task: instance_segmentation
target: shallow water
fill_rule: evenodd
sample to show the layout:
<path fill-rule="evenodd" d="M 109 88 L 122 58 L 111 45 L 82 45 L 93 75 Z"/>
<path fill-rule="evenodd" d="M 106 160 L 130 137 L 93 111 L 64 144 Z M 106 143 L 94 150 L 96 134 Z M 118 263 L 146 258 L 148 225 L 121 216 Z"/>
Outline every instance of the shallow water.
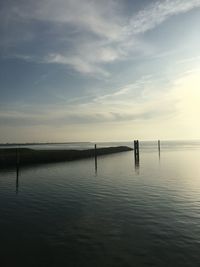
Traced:
<path fill-rule="evenodd" d="M 0 262 L 1 266 L 182 266 L 200 266 L 200 166 L 199 162 L 200 156 L 199 144 L 189 143 L 163 144 L 160 157 L 157 150 L 156 143 L 141 144 L 140 163 L 135 166 L 132 152 L 126 152 L 98 157 L 98 168 L 96 173 L 93 159 L 35 166 L 21 169 L 17 181 L 15 170 L 1 170 L 0 175 Z"/>

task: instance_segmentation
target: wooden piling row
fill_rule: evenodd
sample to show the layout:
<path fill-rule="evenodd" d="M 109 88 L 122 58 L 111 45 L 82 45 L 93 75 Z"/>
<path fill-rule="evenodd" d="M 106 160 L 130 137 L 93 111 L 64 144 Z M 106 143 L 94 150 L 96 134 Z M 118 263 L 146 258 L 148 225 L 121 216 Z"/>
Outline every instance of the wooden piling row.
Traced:
<path fill-rule="evenodd" d="M 19 175 L 20 159 L 20 151 L 17 147 L 16 149 L 16 192 L 18 192 L 19 180 Z M 138 167 L 139 167 L 140 155 L 139 146 L 139 142 L 138 140 L 134 140 L 134 150 L 135 166 Z M 94 147 L 94 151 L 95 167 L 95 171 L 97 174 L 97 146 L 95 143 Z M 159 159 L 160 157 L 161 147 L 161 143 L 159 139 L 158 141 L 158 145 Z"/>

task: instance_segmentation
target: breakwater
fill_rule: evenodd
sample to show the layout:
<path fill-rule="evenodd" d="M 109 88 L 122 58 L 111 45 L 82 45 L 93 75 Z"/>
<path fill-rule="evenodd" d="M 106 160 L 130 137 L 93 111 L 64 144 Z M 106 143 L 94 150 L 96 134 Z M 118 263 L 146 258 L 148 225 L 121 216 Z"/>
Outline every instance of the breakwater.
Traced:
<path fill-rule="evenodd" d="M 69 161 L 87 158 L 95 157 L 95 153 L 99 156 L 109 154 L 122 152 L 134 150 L 132 148 L 125 146 L 118 146 L 119 147 L 96 148 L 98 149 L 74 150 L 37 150 L 26 148 L 16 148 L 0 149 L 0 167 L 5 167 L 10 166 L 36 164 L 56 162 Z"/>

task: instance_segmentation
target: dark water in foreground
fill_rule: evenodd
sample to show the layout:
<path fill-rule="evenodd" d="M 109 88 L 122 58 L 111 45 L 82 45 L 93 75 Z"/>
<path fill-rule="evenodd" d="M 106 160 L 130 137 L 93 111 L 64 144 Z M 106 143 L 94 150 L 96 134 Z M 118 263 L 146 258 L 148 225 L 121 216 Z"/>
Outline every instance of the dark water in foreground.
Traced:
<path fill-rule="evenodd" d="M 0 266 L 120 266 L 200 266 L 200 148 L 199 144 L 176 145 L 164 146 L 161 152 L 160 159 L 155 144 L 149 144 L 141 149 L 139 166 L 135 166 L 133 158 L 133 152 L 128 152 L 98 157 L 98 171 L 96 173 L 93 159 L 36 166 L 21 169 L 17 182 L 15 170 L 0 171 Z"/>

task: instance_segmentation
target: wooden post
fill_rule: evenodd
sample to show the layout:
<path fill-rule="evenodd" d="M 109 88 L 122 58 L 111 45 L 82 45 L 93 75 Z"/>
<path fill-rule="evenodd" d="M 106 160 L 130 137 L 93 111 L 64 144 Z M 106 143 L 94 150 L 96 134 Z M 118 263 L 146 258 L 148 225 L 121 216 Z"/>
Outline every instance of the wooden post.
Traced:
<path fill-rule="evenodd" d="M 134 140 L 134 155 L 136 159 L 136 151 L 137 147 L 136 140 Z"/>
<path fill-rule="evenodd" d="M 97 172 L 97 146 L 95 143 L 94 149 L 95 163 L 95 172 Z"/>
<path fill-rule="evenodd" d="M 160 140 L 158 140 L 158 149 L 160 153 Z"/>
<path fill-rule="evenodd" d="M 160 155 L 161 149 L 160 144 L 160 140 L 158 140 L 158 146 L 159 158 L 160 160 Z"/>
<path fill-rule="evenodd" d="M 134 150 L 135 162 L 137 162 L 138 164 L 139 160 L 139 141 L 138 140 L 134 140 Z"/>
<path fill-rule="evenodd" d="M 137 155 L 139 161 L 139 141 L 137 139 Z"/>

